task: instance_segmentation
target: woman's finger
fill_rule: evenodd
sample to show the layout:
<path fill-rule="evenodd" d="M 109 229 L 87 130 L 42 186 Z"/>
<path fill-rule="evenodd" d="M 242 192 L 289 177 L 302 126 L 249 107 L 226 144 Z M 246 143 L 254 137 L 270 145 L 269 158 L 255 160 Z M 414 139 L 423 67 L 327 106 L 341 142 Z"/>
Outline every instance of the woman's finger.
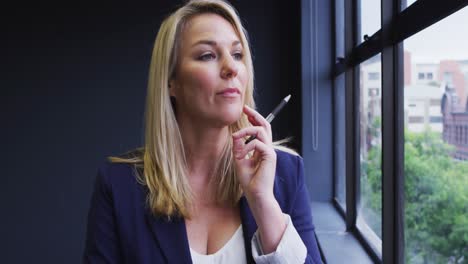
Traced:
<path fill-rule="evenodd" d="M 272 140 L 271 135 L 267 133 L 263 127 L 255 126 L 251 127 L 247 127 L 240 130 L 231 135 L 235 138 L 244 138 L 248 136 L 254 136 L 261 141 L 267 144 L 270 144 Z"/>
<path fill-rule="evenodd" d="M 270 156 L 274 154 L 274 152 L 272 148 L 267 146 L 266 144 L 257 139 L 256 139 L 252 141 L 247 144 L 243 144 L 243 143 L 244 142 L 239 139 L 235 139 L 233 151 L 236 158 L 237 159 L 244 159 L 250 151 L 256 150 L 254 151 L 259 154 L 259 157 L 266 157 Z"/>
<path fill-rule="evenodd" d="M 243 111 L 248 117 L 249 122 L 250 122 L 255 126 L 260 126 L 264 127 L 267 131 L 271 131 L 271 126 L 269 122 L 259 113 L 253 109 L 246 105 L 244 105 Z"/>

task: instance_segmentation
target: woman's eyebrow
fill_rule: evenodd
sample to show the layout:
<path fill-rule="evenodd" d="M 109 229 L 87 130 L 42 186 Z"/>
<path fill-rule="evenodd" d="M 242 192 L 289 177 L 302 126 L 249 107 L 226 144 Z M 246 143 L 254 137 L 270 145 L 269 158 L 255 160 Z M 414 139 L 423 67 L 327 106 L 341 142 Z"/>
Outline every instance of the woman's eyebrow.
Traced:
<path fill-rule="evenodd" d="M 200 40 L 196 42 L 192 45 L 192 47 L 197 45 L 201 45 L 203 44 L 213 46 L 217 46 L 217 42 L 213 40 Z M 235 46 L 240 44 L 242 43 L 238 40 L 236 40 L 232 42 L 232 46 Z"/>
<path fill-rule="evenodd" d="M 212 40 L 200 40 L 196 42 L 192 45 L 192 47 L 194 46 L 201 45 L 205 44 L 204 45 L 216 46 L 217 44 L 217 42 Z"/>
<path fill-rule="evenodd" d="M 240 45 L 242 43 L 238 40 L 234 40 L 236 41 L 233 41 L 232 46 Z"/>

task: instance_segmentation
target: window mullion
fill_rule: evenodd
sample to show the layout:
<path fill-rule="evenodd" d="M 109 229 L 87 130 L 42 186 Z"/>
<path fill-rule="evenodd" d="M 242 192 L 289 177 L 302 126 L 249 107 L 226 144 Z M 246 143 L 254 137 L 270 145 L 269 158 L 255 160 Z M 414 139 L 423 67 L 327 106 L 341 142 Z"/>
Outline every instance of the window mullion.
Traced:
<path fill-rule="evenodd" d="M 383 47 L 382 54 L 382 99 L 382 141 L 382 257 L 383 263 L 404 263 L 403 211 L 404 178 L 403 176 L 404 156 L 403 150 L 404 146 L 403 111 L 403 57 L 402 44 Z M 401 0 L 393 1 L 382 1 L 382 36 L 384 40 L 392 37 L 392 31 L 391 24 L 396 18 L 401 8 Z"/>
<path fill-rule="evenodd" d="M 345 116 L 346 138 L 346 226 L 348 231 L 353 231 L 356 227 L 356 223 L 358 203 L 359 185 L 359 146 L 360 142 L 359 135 L 359 92 L 358 77 L 359 71 L 354 67 L 346 69 L 345 76 L 345 106 L 346 112 Z M 358 5 L 359 1 L 355 0 L 351 1 L 345 1 L 345 53 L 348 57 L 357 44 L 357 39 L 359 35 L 358 18 Z"/>

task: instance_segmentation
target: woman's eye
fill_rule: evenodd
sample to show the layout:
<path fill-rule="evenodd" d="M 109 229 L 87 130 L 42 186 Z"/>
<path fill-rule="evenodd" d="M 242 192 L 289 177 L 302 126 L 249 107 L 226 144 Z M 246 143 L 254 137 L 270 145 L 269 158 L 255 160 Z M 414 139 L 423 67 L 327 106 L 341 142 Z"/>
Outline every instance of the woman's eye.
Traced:
<path fill-rule="evenodd" d="M 207 54 L 202 54 L 199 58 L 199 60 L 206 61 L 207 61 L 211 60 L 215 58 L 215 55 L 211 53 L 205 53 Z"/>
<path fill-rule="evenodd" d="M 236 60 L 242 60 L 243 56 L 242 52 L 237 52 L 232 55 Z"/>

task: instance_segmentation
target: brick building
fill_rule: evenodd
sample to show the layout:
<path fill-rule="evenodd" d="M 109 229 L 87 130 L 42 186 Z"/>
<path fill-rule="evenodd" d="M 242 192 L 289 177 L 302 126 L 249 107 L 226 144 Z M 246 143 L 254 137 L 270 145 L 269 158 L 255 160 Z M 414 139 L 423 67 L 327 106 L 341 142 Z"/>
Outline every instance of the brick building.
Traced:
<path fill-rule="evenodd" d="M 457 95 L 456 89 L 446 85 L 446 90 L 442 98 L 442 102 L 441 107 L 443 119 L 443 137 L 444 141 L 456 147 L 456 150 L 454 154 L 454 158 L 462 160 L 468 160 L 468 101 L 466 97 L 464 101 L 465 103 L 464 111 L 460 111 L 460 101 Z"/>

